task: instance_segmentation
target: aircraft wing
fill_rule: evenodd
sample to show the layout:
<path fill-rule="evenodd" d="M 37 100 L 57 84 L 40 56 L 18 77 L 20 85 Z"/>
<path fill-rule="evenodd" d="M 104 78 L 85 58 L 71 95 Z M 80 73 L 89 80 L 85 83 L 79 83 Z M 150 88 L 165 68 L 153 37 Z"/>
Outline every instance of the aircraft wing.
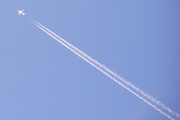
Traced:
<path fill-rule="evenodd" d="M 24 11 L 23 9 L 22 12 Z"/>

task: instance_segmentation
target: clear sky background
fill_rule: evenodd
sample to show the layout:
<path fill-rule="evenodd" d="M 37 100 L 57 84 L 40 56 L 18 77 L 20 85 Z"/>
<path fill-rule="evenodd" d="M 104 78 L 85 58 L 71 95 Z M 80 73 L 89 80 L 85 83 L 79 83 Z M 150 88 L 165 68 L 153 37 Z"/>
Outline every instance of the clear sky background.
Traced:
<path fill-rule="evenodd" d="M 122 77 L 158 100 L 178 113 L 180 113 L 180 24 L 180 0 L 153 0 L 149 1 L 139 0 L 52 0 L 1 0 L 0 3 L 0 97 L 0 120 L 169 120 L 169 119 L 119 85 L 77 56 L 34 25 L 29 21 L 34 19 L 54 32 L 64 39 L 89 55 Z M 26 16 L 18 15 L 17 9 L 25 10 Z M 166 113 L 176 119 L 176 117 L 163 110 Z"/>

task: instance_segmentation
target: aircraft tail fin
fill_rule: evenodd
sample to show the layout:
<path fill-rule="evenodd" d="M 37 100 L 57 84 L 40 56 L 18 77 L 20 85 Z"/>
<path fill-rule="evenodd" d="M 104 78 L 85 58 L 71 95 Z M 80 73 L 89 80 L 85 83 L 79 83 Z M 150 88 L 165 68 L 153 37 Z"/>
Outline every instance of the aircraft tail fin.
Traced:
<path fill-rule="evenodd" d="M 24 17 L 25 14 L 26 13 L 22 13 Z"/>

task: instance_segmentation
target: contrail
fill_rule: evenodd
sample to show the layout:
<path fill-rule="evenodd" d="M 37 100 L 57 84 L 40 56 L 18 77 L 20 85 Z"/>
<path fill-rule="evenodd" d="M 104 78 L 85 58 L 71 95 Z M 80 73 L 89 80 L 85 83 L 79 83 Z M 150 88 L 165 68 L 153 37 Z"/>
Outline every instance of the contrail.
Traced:
<path fill-rule="evenodd" d="M 160 112 L 162 114 L 169 118 L 169 119 L 174 120 L 174 119 L 169 116 L 161 110 L 157 108 L 157 107 L 153 105 L 148 101 L 143 98 L 133 91 L 124 85 L 120 82 L 118 81 L 107 73 L 100 68 L 98 67 L 87 59 L 79 54 L 79 53 L 74 50 L 68 46 L 58 39 L 49 33 L 39 26 L 31 21 L 31 22 L 46 33 L 56 40 L 70 50 L 84 60 L 97 69 L 110 78 L 123 87 L 132 93 L 140 99 L 147 103 L 148 104 L 156 110 Z"/>
<path fill-rule="evenodd" d="M 148 101 L 139 95 L 129 88 L 124 85 L 120 82 L 118 81 L 110 75 L 104 71 L 99 67 L 95 65 L 95 64 L 91 62 L 87 59 L 81 55 L 73 49 L 68 46 L 58 39 L 48 32 L 33 22 L 31 20 L 31 22 L 43 31 L 49 35 L 63 45 L 77 55 L 91 65 L 104 74 L 110 78 L 123 87 L 130 92 L 136 96 L 140 99 L 142 100 L 152 107 L 156 110 L 160 112 L 160 113 L 164 115 L 168 118 L 172 120 L 174 120 L 174 119 L 165 113 L 154 105 L 153 105 Z"/>
<path fill-rule="evenodd" d="M 99 66 L 103 68 L 105 70 L 110 73 L 114 76 L 121 80 L 123 82 L 131 87 L 142 94 L 142 95 L 146 97 L 155 103 L 160 106 L 164 109 L 166 110 L 177 117 L 180 118 L 180 115 L 174 111 L 172 110 L 168 107 L 164 105 L 164 104 L 157 100 L 153 97 L 144 92 L 140 89 L 136 87 L 131 83 L 125 80 L 121 77 L 113 72 L 113 71 L 109 69 L 105 66 L 100 63 L 92 58 L 88 55 L 86 54 L 82 51 L 77 48 L 69 43 L 65 40 L 57 35 L 53 32 L 51 31 L 47 28 L 41 24 L 36 21 L 35 22 L 42 27 L 55 36 L 60 39 L 65 43 L 80 53 L 86 57 L 90 60 L 95 63 Z"/>

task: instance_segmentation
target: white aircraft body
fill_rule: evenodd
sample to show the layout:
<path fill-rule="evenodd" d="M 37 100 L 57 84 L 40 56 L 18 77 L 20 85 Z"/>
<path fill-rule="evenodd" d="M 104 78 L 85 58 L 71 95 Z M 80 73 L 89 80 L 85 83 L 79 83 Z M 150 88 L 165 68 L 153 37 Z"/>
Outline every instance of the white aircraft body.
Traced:
<path fill-rule="evenodd" d="M 18 13 L 19 11 L 19 16 L 20 14 L 24 15 L 26 14 L 22 12 L 25 10 L 21 10 L 21 11 L 17 9 Z"/>

